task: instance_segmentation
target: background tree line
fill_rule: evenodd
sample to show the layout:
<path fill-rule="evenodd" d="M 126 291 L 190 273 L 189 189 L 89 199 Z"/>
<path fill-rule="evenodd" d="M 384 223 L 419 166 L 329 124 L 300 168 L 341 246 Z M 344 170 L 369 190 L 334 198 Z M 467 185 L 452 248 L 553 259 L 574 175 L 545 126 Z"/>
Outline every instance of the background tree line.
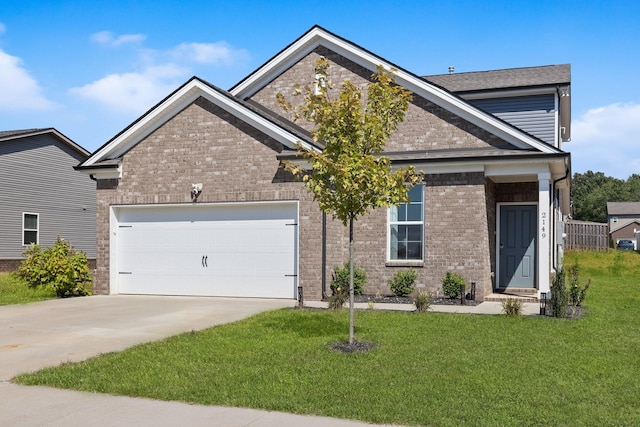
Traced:
<path fill-rule="evenodd" d="M 626 181 L 608 176 L 601 172 L 594 172 L 590 170 L 583 174 L 574 173 L 571 188 L 572 212 L 573 219 L 582 221 L 607 222 L 607 210 L 606 206 L 607 202 L 640 202 L 640 174 L 632 174 Z"/>

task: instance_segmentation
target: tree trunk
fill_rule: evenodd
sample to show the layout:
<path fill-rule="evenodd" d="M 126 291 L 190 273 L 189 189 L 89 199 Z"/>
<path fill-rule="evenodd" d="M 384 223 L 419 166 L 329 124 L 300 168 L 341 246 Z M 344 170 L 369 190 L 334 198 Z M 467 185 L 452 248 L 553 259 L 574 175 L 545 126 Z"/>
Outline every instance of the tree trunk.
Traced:
<path fill-rule="evenodd" d="M 354 242 L 353 233 L 353 220 L 352 216 L 349 220 L 349 262 L 350 268 L 349 275 L 350 273 L 349 282 L 349 343 L 351 346 L 354 342 L 355 316 L 354 303 L 354 273 L 353 250 L 353 240 Z"/>

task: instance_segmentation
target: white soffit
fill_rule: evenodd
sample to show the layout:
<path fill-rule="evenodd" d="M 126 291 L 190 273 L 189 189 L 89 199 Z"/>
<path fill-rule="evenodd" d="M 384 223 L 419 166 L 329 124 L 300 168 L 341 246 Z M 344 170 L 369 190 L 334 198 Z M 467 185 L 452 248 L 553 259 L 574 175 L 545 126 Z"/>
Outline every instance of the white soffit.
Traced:
<path fill-rule="evenodd" d="M 194 78 L 168 98 L 162 102 L 109 143 L 96 152 L 82 164 L 83 167 L 90 166 L 102 160 L 118 158 L 159 127 L 195 101 L 201 96 L 253 127 L 261 131 L 290 148 L 296 148 L 296 143 L 300 142 L 304 146 L 309 149 L 317 149 L 301 141 L 300 138 L 260 115 L 214 89 L 200 80 Z"/>
<path fill-rule="evenodd" d="M 230 90 L 231 94 L 242 99 L 246 99 L 250 97 L 279 75 L 310 53 L 317 47 L 321 45 L 345 57 L 351 61 L 375 73 L 377 65 L 382 65 L 386 70 L 395 69 L 395 79 L 397 83 L 420 96 L 461 117 L 475 125 L 501 138 L 519 148 L 525 149 L 534 148 L 544 153 L 562 153 L 559 150 L 509 125 L 489 114 L 478 109 L 452 94 L 435 86 L 367 51 L 318 27 L 314 27 L 308 32 L 265 64 L 255 72 Z"/>

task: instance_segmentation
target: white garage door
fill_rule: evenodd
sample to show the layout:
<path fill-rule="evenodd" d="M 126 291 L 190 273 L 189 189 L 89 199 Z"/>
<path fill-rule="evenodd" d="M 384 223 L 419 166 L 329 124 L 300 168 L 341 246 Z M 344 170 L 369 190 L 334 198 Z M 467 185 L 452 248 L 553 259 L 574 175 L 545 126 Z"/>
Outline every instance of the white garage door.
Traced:
<path fill-rule="evenodd" d="M 111 261 L 112 277 L 118 284 L 111 290 L 123 294 L 190 295 L 283 298 L 295 298 L 297 289 L 297 203 L 247 203 L 176 206 L 114 207 L 112 219 L 112 252 L 116 259 Z"/>

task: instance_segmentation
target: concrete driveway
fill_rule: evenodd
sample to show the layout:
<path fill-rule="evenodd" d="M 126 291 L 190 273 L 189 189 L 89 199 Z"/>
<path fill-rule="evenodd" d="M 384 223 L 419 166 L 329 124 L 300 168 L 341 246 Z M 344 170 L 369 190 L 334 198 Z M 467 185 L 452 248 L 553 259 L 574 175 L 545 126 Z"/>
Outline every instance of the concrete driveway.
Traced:
<path fill-rule="evenodd" d="M 0 381 L 8 381 L 17 374 L 57 365 L 66 361 L 79 361 L 103 353 L 121 350 L 139 343 L 154 341 L 183 332 L 202 329 L 216 325 L 240 320 L 260 312 L 295 305 L 296 301 L 292 300 L 192 297 L 144 296 L 124 296 L 116 295 L 52 300 L 25 305 L 0 306 Z"/>
<path fill-rule="evenodd" d="M 248 409 L 195 405 L 63 390 L 44 387 L 26 387 L 9 382 L 17 374 L 56 365 L 66 361 L 79 361 L 102 353 L 121 350 L 139 343 L 157 340 L 183 332 L 202 329 L 216 325 L 240 320 L 263 311 L 296 305 L 294 300 L 246 299 L 193 297 L 117 296 L 92 296 L 94 297 L 53 300 L 25 305 L 0 306 L 0 426 L 173 426 L 178 425 L 201 426 L 269 426 L 292 425 L 345 427 L 365 425 L 352 421 Z"/>

